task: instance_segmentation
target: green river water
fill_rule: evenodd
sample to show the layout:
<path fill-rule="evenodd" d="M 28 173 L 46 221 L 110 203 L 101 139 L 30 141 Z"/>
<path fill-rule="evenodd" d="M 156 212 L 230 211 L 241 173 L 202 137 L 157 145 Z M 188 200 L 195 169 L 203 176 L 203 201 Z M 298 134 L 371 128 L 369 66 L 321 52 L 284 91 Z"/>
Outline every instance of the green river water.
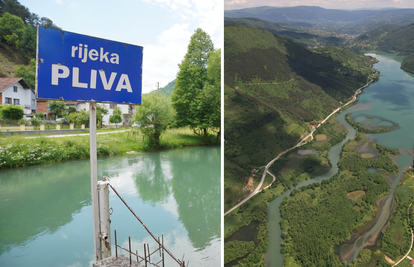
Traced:
<path fill-rule="evenodd" d="M 191 266 L 219 266 L 221 261 L 221 193 L 220 166 L 221 158 L 220 147 L 195 147 L 117 157 L 98 158 L 98 177 L 108 176 L 112 184 L 156 237 L 163 235 L 166 247 L 180 260 L 185 253 L 185 261 L 189 260 Z M 89 159 L 55 164 L 0 171 L 0 266 L 90 266 L 93 260 L 92 217 L 90 187 L 90 170 Z M 113 209 L 111 230 L 117 230 L 118 244 L 128 247 L 128 236 L 131 236 L 132 248 L 142 254 L 143 243 L 150 244 L 151 251 L 155 249 L 155 243 L 142 226 L 110 189 L 110 205 Z M 166 254 L 166 266 L 178 266 L 174 261 Z M 115 240 L 112 236 L 112 248 Z"/>
<path fill-rule="evenodd" d="M 400 126 L 389 132 L 380 134 L 373 134 L 367 135 L 378 143 L 385 146 L 399 150 L 401 154 L 396 160 L 400 167 L 400 172 L 391 180 L 392 186 L 390 194 L 380 202 L 379 211 L 366 230 L 352 236 L 350 240 L 335 247 L 335 254 L 339 256 L 341 260 L 345 260 L 349 263 L 358 256 L 359 252 L 362 248 L 374 246 L 379 233 L 386 223 L 395 204 L 393 196 L 396 187 L 401 177 L 404 167 L 413 165 L 412 151 L 414 146 L 414 80 L 413 76 L 400 69 L 400 65 L 403 57 L 375 51 L 366 53 L 379 60 L 373 67 L 381 72 L 380 80 L 364 90 L 363 94 L 359 98 L 359 104 L 338 115 L 338 119 L 349 129 L 346 139 L 332 148 L 328 153 L 333 167 L 327 174 L 299 183 L 295 188 L 328 179 L 338 171 L 337 165 L 342 147 L 347 140 L 355 136 L 355 131 L 344 119 L 345 114 L 351 112 L 351 116 L 360 120 L 365 116 L 375 116 L 376 119 L 381 118 L 385 121 L 391 121 L 396 123 Z M 284 197 L 290 194 L 291 190 L 289 190 L 269 203 L 268 225 L 269 229 L 269 244 L 266 256 L 266 267 L 282 267 L 284 256 L 280 252 L 282 242 L 280 224 L 280 205 Z"/>

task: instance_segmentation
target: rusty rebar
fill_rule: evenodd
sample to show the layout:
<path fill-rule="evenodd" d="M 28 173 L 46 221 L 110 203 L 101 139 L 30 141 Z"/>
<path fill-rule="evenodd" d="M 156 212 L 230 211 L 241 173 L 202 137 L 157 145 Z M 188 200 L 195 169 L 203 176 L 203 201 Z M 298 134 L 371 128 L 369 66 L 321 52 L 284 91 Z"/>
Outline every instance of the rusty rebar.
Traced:
<path fill-rule="evenodd" d="M 131 239 L 129 235 L 129 253 L 130 265 L 132 265 L 132 258 L 131 255 L 132 257 L 131 244 Z"/>
<path fill-rule="evenodd" d="M 120 245 L 116 245 L 120 248 L 126 251 L 127 252 L 131 253 L 131 254 L 136 256 L 140 258 L 145 261 L 146 266 L 147 264 L 147 262 L 155 266 L 160 267 L 158 264 L 151 262 L 150 262 L 141 256 L 138 256 L 140 255 L 133 253 L 135 252 L 130 251 L 126 248 L 125 248 Z M 145 254 L 145 251 L 144 252 Z"/>
<path fill-rule="evenodd" d="M 116 254 L 116 258 L 118 258 L 117 249 L 117 241 L 116 230 L 114 230 L 115 234 L 114 232 L 115 236 L 115 242 Z"/>
<path fill-rule="evenodd" d="M 108 184 L 116 194 L 126 206 L 137 219 L 144 227 L 146 230 L 157 243 L 161 246 L 162 246 L 163 250 L 165 250 L 179 265 L 184 267 L 184 265 L 180 261 L 176 259 L 172 253 L 167 249 L 164 246 L 164 245 L 159 242 L 152 233 L 146 226 L 141 219 L 137 216 L 133 210 L 119 194 L 113 186 L 108 182 Z M 144 248 L 145 250 L 145 247 Z"/>
<path fill-rule="evenodd" d="M 147 267 L 147 263 L 146 254 L 145 242 L 144 244 L 144 257 L 145 263 L 145 267 Z"/>

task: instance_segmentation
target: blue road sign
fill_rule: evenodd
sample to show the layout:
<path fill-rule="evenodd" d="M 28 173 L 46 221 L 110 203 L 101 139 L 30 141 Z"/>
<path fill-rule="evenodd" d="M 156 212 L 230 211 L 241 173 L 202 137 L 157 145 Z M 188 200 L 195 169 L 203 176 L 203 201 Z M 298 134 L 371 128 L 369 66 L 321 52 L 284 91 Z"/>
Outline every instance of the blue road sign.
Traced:
<path fill-rule="evenodd" d="M 133 104 L 141 104 L 143 47 L 98 38 L 50 28 L 39 27 L 37 33 L 37 68 L 36 97 L 42 99 L 88 101 Z"/>

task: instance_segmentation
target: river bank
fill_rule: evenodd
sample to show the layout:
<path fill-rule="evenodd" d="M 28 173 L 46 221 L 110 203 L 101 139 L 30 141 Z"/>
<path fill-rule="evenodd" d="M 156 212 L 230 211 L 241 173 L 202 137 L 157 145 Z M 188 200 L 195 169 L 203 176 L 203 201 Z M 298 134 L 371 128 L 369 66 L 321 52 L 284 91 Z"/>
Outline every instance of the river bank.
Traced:
<path fill-rule="evenodd" d="M 49 138 L 46 136 L 30 139 L 20 135 L 7 137 L 3 136 L 0 139 L 0 169 L 4 169 L 58 162 L 69 160 L 78 159 L 89 158 L 89 136 L 63 136 L 60 138 Z M 147 142 L 141 132 L 137 130 L 130 130 L 125 132 L 116 132 L 112 134 L 97 135 L 97 153 L 98 157 L 119 155 L 123 155 L 132 151 L 136 153 L 154 151 L 155 149 Z M 160 141 L 161 145 L 161 149 L 168 149 L 189 146 L 201 146 L 205 145 L 203 137 L 195 135 L 192 130 L 183 128 L 181 129 L 169 129 L 162 135 Z M 214 134 L 210 135 L 208 140 L 210 145 L 218 145 L 219 143 Z"/>

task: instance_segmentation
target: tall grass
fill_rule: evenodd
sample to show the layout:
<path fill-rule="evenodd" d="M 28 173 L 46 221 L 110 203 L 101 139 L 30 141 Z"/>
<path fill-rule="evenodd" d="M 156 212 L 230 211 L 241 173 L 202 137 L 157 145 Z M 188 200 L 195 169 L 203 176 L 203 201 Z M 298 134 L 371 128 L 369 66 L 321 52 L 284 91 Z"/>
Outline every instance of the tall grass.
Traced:
<path fill-rule="evenodd" d="M 28 139 L 21 135 L 14 136 L 0 136 L 0 169 L 12 168 L 56 162 L 74 159 L 78 159 L 89 158 L 90 147 L 89 136 L 70 136 L 59 138 L 50 138 L 46 136 L 32 139 Z M 145 152 L 143 151 L 155 150 L 148 143 L 143 136 L 138 130 L 130 130 L 130 131 L 107 134 L 97 136 L 97 153 L 98 157 L 124 154 L 129 151 Z M 167 131 L 161 137 L 161 148 L 164 149 L 181 147 L 186 146 L 199 146 L 205 144 L 203 137 L 197 136 L 189 129 L 172 129 Z M 211 144 L 219 144 L 214 135 L 210 135 L 207 140 Z"/>

